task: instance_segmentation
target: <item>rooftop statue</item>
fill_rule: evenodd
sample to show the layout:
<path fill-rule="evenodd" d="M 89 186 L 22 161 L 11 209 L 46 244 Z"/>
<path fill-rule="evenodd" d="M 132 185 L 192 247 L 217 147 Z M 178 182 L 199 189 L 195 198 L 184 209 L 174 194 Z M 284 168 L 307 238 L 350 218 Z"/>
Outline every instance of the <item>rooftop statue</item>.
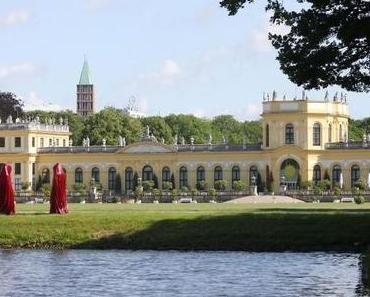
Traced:
<path fill-rule="evenodd" d="M 209 134 L 209 138 L 208 143 L 210 146 L 212 143 L 212 141 L 213 139 L 211 134 Z"/>
<path fill-rule="evenodd" d="M 183 136 L 181 139 L 181 144 L 184 145 L 185 145 L 185 138 Z"/>

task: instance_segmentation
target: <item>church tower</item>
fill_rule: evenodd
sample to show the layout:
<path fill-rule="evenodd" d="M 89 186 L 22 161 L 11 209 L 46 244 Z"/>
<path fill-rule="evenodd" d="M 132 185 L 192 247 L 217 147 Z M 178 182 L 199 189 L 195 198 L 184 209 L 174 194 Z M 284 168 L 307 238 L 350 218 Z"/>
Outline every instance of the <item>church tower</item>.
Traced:
<path fill-rule="evenodd" d="M 77 113 L 82 116 L 87 116 L 95 113 L 95 92 L 94 85 L 92 82 L 89 66 L 86 58 L 85 58 L 79 82 L 77 85 Z"/>

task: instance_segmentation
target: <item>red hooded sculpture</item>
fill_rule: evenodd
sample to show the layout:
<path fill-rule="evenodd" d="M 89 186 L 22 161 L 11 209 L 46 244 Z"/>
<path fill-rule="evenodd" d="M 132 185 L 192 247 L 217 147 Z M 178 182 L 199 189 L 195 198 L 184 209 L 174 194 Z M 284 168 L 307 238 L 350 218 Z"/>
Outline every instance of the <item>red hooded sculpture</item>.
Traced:
<path fill-rule="evenodd" d="M 11 177 L 12 167 L 8 164 L 4 164 L 1 171 L 0 176 L 0 213 L 4 214 L 11 215 L 15 214 L 15 200 Z"/>
<path fill-rule="evenodd" d="M 58 163 L 54 165 L 53 170 L 54 175 L 53 178 L 51 194 L 50 199 L 50 213 L 53 214 L 64 214 L 68 213 L 67 201 L 66 182 L 66 176 L 62 167 L 60 163 Z"/>

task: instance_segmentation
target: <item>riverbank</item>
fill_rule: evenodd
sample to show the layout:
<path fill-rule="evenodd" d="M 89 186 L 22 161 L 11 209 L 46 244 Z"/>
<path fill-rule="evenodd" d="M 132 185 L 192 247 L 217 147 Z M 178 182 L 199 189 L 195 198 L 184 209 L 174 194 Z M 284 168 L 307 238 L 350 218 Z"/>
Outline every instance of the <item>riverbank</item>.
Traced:
<path fill-rule="evenodd" d="M 64 216 L 48 215 L 48 205 L 17 205 L 17 215 L 12 217 L 0 216 L 0 248 L 46 248 L 127 249 L 192 250 L 234 250 L 257 251 L 332 251 L 359 252 L 367 250 L 370 246 L 370 204 L 359 205 L 349 204 L 325 204 L 180 204 L 143 204 L 139 205 L 121 204 L 70 204 L 71 214 Z"/>

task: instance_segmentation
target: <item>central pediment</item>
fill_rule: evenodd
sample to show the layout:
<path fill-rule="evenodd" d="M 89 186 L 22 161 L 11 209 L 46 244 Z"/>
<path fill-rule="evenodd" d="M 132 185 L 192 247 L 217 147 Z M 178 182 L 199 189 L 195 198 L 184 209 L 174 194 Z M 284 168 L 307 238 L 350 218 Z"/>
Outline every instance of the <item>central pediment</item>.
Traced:
<path fill-rule="evenodd" d="M 170 146 L 158 143 L 134 143 L 136 144 L 129 145 L 119 151 L 118 153 L 166 153 L 175 152 L 175 150 Z"/>

